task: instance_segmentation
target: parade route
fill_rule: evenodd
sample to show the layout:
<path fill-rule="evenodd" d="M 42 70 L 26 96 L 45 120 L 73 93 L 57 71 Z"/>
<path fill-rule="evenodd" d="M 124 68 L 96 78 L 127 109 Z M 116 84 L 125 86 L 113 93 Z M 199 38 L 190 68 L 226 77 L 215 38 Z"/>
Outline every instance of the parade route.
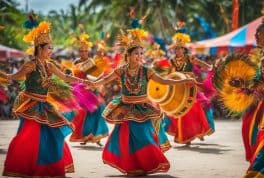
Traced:
<path fill-rule="evenodd" d="M 241 178 L 245 172 L 249 164 L 245 161 L 244 154 L 244 150 L 242 142 L 241 129 L 241 121 L 220 121 L 216 121 L 216 132 L 211 136 L 205 137 L 205 141 L 195 140 L 190 147 L 187 147 L 173 142 L 173 137 L 169 136 L 172 146 L 172 148 L 167 152 L 165 154 L 172 165 L 168 173 L 150 175 L 149 178 Z M 73 156 L 75 167 L 75 173 L 71 174 L 67 174 L 67 177 L 78 178 L 97 178 L 106 177 L 110 178 L 119 177 L 126 177 L 116 170 L 107 165 L 104 165 L 101 158 L 102 148 L 101 148 L 95 144 L 88 144 L 83 146 L 78 143 L 69 143 Z M 18 120 L 0 120 L 0 170 L 2 172 L 8 146 L 11 139 L 16 133 L 18 125 Z M 105 143 L 106 139 L 103 139 L 102 143 Z M 112 129 L 112 124 L 109 128 Z"/>

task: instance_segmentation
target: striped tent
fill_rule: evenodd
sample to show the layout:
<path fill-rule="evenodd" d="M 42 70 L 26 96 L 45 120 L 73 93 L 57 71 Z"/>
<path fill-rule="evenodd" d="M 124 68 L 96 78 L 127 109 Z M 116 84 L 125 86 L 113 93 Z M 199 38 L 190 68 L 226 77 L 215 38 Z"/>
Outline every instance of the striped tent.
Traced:
<path fill-rule="evenodd" d="M 203 54 L 208 55 L 208 54 L 212 55 L 219 54 L 217 55 L 225 54 L 231 52 L 249 52 L 250 49 L 256 45 L 255 39 L 255 35 L 256 29 L 261 23 L 262 19 L 262 17 L 259 18 L 244 26 L 234 31 L 220 37 L 219 37 L 212 39 L 200 41 L 192 43 L 188 46 L 193 54 Z"/>

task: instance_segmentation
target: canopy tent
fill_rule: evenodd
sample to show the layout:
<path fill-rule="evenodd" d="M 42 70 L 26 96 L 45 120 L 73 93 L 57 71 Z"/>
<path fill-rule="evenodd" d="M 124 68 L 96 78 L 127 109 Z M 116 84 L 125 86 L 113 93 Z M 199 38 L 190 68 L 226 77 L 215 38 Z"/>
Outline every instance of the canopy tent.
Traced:
<path fill-rule="evenodd" d="M 0 61 L 3 61 L 7 59 L 8 58 L 16 58 L 23 57 L 25 55 L 24 52 L 20 51 L 19 50 L 8 47 L 5 46 L 0 44 Z"/>
<path fill-rule="evenodd" d="M 255 36 L 256 28 L 261 24 L 262 18 L 261 16 L 260 18 L 259 18 L 244 26 L 234 31 L 220 37 L 219 37 L 212 39 L 200 41 L 189 44 L 189 47 L 193 55 L 194 54 L 211 54 L 209 55 L 221 54 L 230 52 L 239 51 L 247 52 L 253 47 L 256 45 L 255 40 Z"/>

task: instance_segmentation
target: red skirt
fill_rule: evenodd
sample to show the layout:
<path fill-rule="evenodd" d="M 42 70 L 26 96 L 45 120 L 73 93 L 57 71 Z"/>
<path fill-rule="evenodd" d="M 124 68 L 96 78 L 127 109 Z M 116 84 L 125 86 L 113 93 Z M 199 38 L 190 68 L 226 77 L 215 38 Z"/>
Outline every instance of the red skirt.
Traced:
<path fill-rule="evenodd" d="M 200 138 L 206 135 L 209 135 L 212 131 L 208 122 L 206 118 L 206 116 L 202 108 L 200 103 L 197 101 L 192 107 L 188 113 L 182 117 L 178 118 L 168 117 L 169 121 L 167 121 L 168 126 L 167 127 L 167 131 L 169 134 L 174 136 L 174 141 L 178 143 L 183 143 L 183 144 L 191 141 L 195 139 L 196 138 Z"/>
<path fill-rule="evenodd" d="M 40 152 L 41 147 L 46 147 L 42 145 L 40 139 L 45 137 L 48 139 L 51 137 L 46 137 L 45 133 L 41 133 L 42 131 L 43 125 L 32 120 L 24 119 L 20 128 L 16 136 L 12 140 L 9 146 L 6 159 L 5 161 L 3 175 L 6 176 L 27 177 L 36 176 L 59 177 L 65 177 L 65 172 L 74 172 L 73 160 L 68 145 L 64 142 L 64 138 L 58 142 L 62 143 L 59 149 L 57 144 L 51 145 L 47 145 L 52 149 L 57 149 L 62 151 L 61 156 L 57 156 L 58 160 L 52 161 L 50 163 L 46 163 L 40 160 L 40 156 L 44 154 Z M 52 128 L 47 126 L 43 126 L 47 129 L 59 129 L 61 128 Z M 52 139 L 59 139 L 57 138 L 51 138 Z M 61 130 L 56 131 L 61 132 Z M 56 153 L 51 153 L 52 155 Z"/>

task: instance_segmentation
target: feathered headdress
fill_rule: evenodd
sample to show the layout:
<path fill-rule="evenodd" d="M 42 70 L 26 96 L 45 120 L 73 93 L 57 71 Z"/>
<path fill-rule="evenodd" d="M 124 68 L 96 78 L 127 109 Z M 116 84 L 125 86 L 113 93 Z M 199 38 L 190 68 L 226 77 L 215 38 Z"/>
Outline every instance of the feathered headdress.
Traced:
<path fill-rule="evenodd" d="M 108 47 L 106 42 L 108 39 L 110 35 L 108 34 L 110 33 L 106 33 L 106 34 L 103 32 L 101 32 L 100 35 L 100 39 L 96 41 L 97 52 L 98 51 L 100 51 L 105 52 L 109 50 L 109 47 Z"/>
<path fill-rule="evenodd" d="M 121 32 L 117 37 L 119 47 L 120 46 L 124 48 L 127 50 L 134 47 L 142 47 L 142 43 L 147 39 L 148 33 L 145 31 L 141 29 L 135 28 L 137 29 L 131 29 L 127 30 L 127 33 L 121 30 Z"/>
<path fill-rule="evenodd" d="M 27 42 L 25 43 L 31 43 L 29 44 L 34 45 L 30 47 L 26 50 L 26 54 L 33 55 L 34 51 L 34 47 L 33 46 L 38 46 L 39 44 L 50 43 L 51 43 L 51 39 L 49 34 L 51 29 L 51 25 L 49 22 L 45 21 L 44 21 L 40 23 L 37 20 L 37 18 L 36 13 L 35 15 L 33 11 L 32 12 L 28 14 L 28 20 L 23 23 L 22 26 L 22 27 L 26 29 L 30 29 L 30 31 L 23 37 L 23 41 Z"/>
<path fill-rule="evenodd" d="M 85 32 L 83 24 L 79 24 L 78 26 L 81 32 L 81 34 L 80 35 L 72 33 L 71 35 L 73 38 L 73 44 L 77 45 L 79 46 L 79 50 L 89 50 L 89 47 L 90 49 L 93 45 L 93 43 L 87 40 L 91 37 Z"/>
<path fill-rule="evenodd" d="M 125 48 L 126 51 L 131 48 L 136 47 L 142 47 L 143 42 L 147 39 L 148 35 L 148 34 L 145 30 L 141 29 L 142 25 L 146 19 L 150 12 L 149 8 L 148 11 L 147 10 L 146 15 L 139 20 L 136 18 L 135 17 L 135 8 L 131 7 L 130 10 L 129 14 L 132 20 L 131 27 L 131 29 L 128 29 L 126 33 L 122 30 L 120 30 L 120 34 L 117 37 L 117 45 L 122 47 Z"/>
<path fill-rule="evenodd" d="M 172 42 L 171 47 L 175 47 L 178 46 L 182 47 L 186 47 L 186 43 L 192 42 L 191 41 L 191 39 L 189 35 L 185 33 L 186 29 L 185 27 L 185 23 L 183 22 L 178 22 L 176 26 L 174 26 L 174 28 L 176 31 L 177 32 L 173 35 L 172 40 Z"/>
<path fill-rule="evenodd" d="M 39 44 L 50 43 L 51 43 L 50 32 L 51 28 L 51 24 L 49 22 L 45 21 L 43 21 L 37 26 L 31 30 L 28 34 L 24 36 L 23 40 L 28 43 L 34 44 L 34 46 L 38 46 Z"/>

